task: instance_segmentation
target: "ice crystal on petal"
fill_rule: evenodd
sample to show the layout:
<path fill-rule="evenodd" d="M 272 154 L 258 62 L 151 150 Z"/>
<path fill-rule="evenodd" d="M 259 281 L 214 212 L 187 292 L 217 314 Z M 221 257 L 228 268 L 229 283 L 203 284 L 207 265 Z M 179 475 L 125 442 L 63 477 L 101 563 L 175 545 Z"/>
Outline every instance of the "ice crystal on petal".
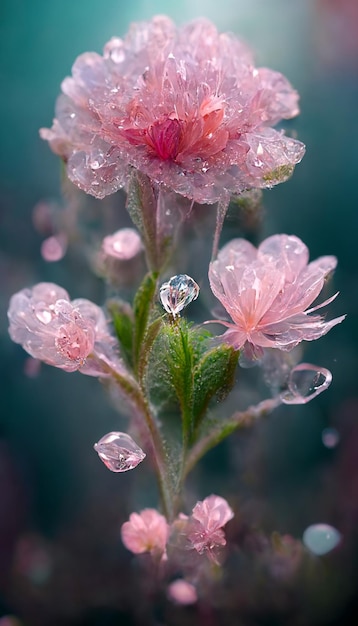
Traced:
<path fill-rule="evenodd" d="M 320 293 L 327 277 L 336 268 L 337 260 L 332 256 L 322 257 L 308 264 L 308 249 L 299 238 L 283 234 L 269 237 L 257 249 L 250 243 L 242 239 L 235 239 L 224 246 L 215 261 L 210 264 L 209 275 L 211 289 L 229 314 L 233 322 L 215 320 L 229 329 L 221 337 L 223 342 L 233 345 L 237 349 L 245 348 L 245 353 L 251 352 L 256 355 L 264 348 L 277 348 L 288 351 L 304 340 L 311 341 L 319 338 L 344 319 L 344 315 L 325 323 L 323 316 L 311 313 L 332 302 L 336 295 L 313 308 L 309 308 Z"/>
<path fill-rule="evenodd" d="M 86 53 L 78 57 L 72 69 L 72 75 L 63 81 L 52 129 L 41 129 L 41 135 L 66 162 L 68 175 L 73 182 L 88 193 L 101 198 L 126 185 L 130 166 L 134 167 L 150 177 L 156 183 L 163 184 L 180 194 L 201 203 L 212 203 L 251 188 L 270 187 L 288 178 L 304 153 L 303 144 L 271 128 L 283 119 L 290 119 L 298 114 L 298 95 L 283 75 L 265 68 L 255 68 L 251 53 L 245 45 L 231 34 L 220 34 L 208 20 L 199 19 L 178 29 L 168 17 L 158 16 L 149 21 L 133 24 L 125 39 L 113 38 L 105 45 L 104 54 Z"/>
<path fill-rule="evenodd" d="M 136 554 L 147 552 L 160 556 L 164 554 L 169 534 L 169 526 L 164 516 L 160 514 L 154 509 L 145 509 L 139 513 L 131 513 L 129 520 L 122 525 L 121 532 L 122 541 L 127 549 Z"/>
<path fill-rule="evenodd" d="M 111 432 L 100 439 L 94 446 L 94 448 L 105 465 L 109 469 L 113 472 L 125 472 L 134 469 L 137 465 L 143 461 L 146 455 L 143 451 L 128 434 L 120 432 Z"/>
<path fill-rule="evenodd" d="M 107 375 L 102 370 L 97 363 L 99 357 L 117 370 L 122 367 L 121 362 L 114 349 L 115 341 L 110 335 L 103 312 L 96 304 L 84 299 L 78 299 L 71 302 L 68 293 L 60 287 L 52 283 L 39 283 L 31 289 L 24 289 L 12 296 L 8 310 L 9 326 L 9 333 L 13 341 L 20 344 L 31 356 L 68 372 L 79 370 L 83 373 L 95 376 Z"/>
<path fill-rule="evenodd" d="M 194 300 L 196 300 L 199 294 L 200 289 L 196 282 L 189 276 L 185 274 L 180 274 L 172 277 L 160 287 L 160 299 L 164 309 L 175 318 L 180 316 L 180 312 Z"/>

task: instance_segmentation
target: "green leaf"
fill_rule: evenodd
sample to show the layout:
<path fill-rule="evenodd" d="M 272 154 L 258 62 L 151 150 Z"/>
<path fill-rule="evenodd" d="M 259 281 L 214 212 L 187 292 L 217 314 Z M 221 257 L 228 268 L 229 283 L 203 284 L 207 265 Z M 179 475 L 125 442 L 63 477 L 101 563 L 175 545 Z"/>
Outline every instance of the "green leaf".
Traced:
<path fill-rule="evenodd" d="M 133 307 L 134 309 L 134 332 L 133 351 L 134 365 L 136 370 L 138 369 L 138 365 L 141 353 L 141 347 L 146 334 L 148 325 L 150 321 L 150 315 L 153 309 L 155 293 L 156 293 L 157 281 L 157 273 L 148 273 L 144 278 L 136 294 Z"/>
<path fill-rule="evenodd" d="M 138 358 L 137 373 L 138 371 L 138 379 L 142 382 L 146 376 L 146 372 L 152 347 L 162 324 L 162 319 L 163 318 L 159 317 L 149 324 L 146 330 L 141 343 Z"/>
<path fill-rule="evenodd" d="M 162 319 L 162 324 L 152 350 L 148 366 L 146 384 L 151 401 L 156 407 L 162 421 L 170 431 L 177 430 L 180 425 L 177 414 L 181 415 L 183 436 L 187 439 L 192 427 L 193 370 L 195 355 L 191 330 L 189 326 L 185 320 L 181 319 L 171 323 Z"/>
<path fill-rule="evenodd" d="M 108 311 L 111 315 L 115 332 L 120 345 L 121 354 L 124 358 L 129 366 L 133 367 L 133 328 L 134 318 L 132 309 L 129 304 L 120 300 L 111 300 L 107 302 Z"/>
<path fill-rule="evenodd" d="M 239 351 L 236 351 L 230 346 L 223 344 L 206 352 L 202 357 L 194 369 L 194 391 L 193 412 L 196 428 L 204 416 L 211 400 L 215 397 L 218 401 L 222 401 L 228 394 L 234 385 L 236 368 L 239 356 Z"/>

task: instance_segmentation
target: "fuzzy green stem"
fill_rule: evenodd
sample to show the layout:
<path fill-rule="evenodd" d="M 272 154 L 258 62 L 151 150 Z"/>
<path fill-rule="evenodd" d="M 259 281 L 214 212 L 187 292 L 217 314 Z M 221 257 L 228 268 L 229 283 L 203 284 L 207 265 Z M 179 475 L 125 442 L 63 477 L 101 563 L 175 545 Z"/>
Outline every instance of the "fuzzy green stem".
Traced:
<path fill-rule="evenodd" d="M 183 478 L 185 478 L 195 466 L 199 460 L 203 457 L 205 453 L 218 444 L 233 432 L 242 427 L 247 427 L 251 425 L 258 419 L 270 413 L 282 403 L 280 397 L 276 397 L 267 399 L 251 407 L 244 411 L 236 412 L 219 428 L 213 431 L 201 439 L 193 446 L 188 455 L 186 460 L 184 474 Z"/>
<path fill-rule="evenodd" d="M 153 455 L 158 483 L 162 504 L 163 512 L 169 521 L 173 519 L 174 513 L 172 491 L 168 479 L 169 474 L 167 465 L 165 459 L 165 452 L 160 432 L 155 420 L 149 408 L 148 403 L 136 381 L 132 377 L 130 380 L 127 376 L 123 376 L 115 370 L 107 363 L 101 360 L 101 364 L 102 370 L 110 375 L 112 380 L 116 383 L 122 392 L 143 416 L 147 427 L 151 442 Z"/>

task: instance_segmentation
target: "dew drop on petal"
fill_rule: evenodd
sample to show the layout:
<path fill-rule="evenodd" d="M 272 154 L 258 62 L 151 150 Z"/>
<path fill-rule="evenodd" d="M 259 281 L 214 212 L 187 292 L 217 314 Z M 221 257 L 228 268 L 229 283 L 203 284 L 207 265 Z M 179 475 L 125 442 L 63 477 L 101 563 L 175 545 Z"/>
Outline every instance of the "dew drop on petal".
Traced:
<path fill-rule="evenodd" d="M 339 442 L 340 438 L 339 432 L 334 428 L 329 427 L 331 428 L 325 428 L 322 432 L 322 442 L 326 448 L 333 448 L 337 446 Z"/>
<path fill-rule="evenodd" d="M 287 389 L 280 396 L 283 403 L 288 404 L 305 404 L 328 388 L 332 380 L 332 374 L 328 369 L 318 366 L 306 363 L 301 363 L 293 368 L 290 373 L 287 385 Z"/>
<path fill-rule="evenodd" d="M 100 439 L 94 446 L 94 448 L 103 462 L 110 471 L 115 472 L 125 472 L 135 468 L 139 463 L 143 461 L 146 455 L 143 451 L 128 434 L 121 432 L 110 432 Z"/>
<path fill-rule="evenodd" d="M 324 523 L 320 523 L 309 526 L 303 533 L 303 544 L 313 553 L 320 556 L 326 554 L 331 551 L 340 543 L 342 536 L 334 527 Z"/>
<path fill-rule="evenodd" d="M 42 302 L 39 302 L 35 304 L 34 309 L 34 313 L 37 319 L 42 323 L 46 325 L 50 323 L 53 319 L 53 315 L 50 309 L 46 304 Z"/>
<path fill-rule="evenodd" d="M 170 278 L 168 282 L 163 283 L 160 289 L 160 298 L 163 308 L 175 318 L 179 315 L 182 310 L 198 297 L 200 289 L 196 282 L 189 276 L 185 274 L 180 274 Z"/>

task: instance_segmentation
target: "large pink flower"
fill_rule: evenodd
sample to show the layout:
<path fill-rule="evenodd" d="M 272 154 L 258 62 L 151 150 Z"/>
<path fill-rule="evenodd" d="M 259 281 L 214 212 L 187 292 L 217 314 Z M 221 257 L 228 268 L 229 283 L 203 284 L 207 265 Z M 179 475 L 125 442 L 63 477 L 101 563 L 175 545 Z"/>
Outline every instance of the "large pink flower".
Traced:
<path fill-rule="evenodd" d="M 67 291 L 55 284 L 49 283 L 39 283 L 31 289 L 24 289 L 12 296 L 8 312 L 10 335 L 13 341 L 20 344 L 31 356 L 68 372 L 79 370 L 83 373 L 95 376 L 102 376 L 108 374 L 103 367 L 103 362 L 117 370 L 123 368 L 122 363 L 115 351 L 115 341 L 109 332 L 103 312 L 97 305 L 86 299 L 78 299 L 71 302 Z"/>
<path fill-rule="evenodd" d="M 303 144 L 271 128 L 282 119 L 290 119 L 299 113 L 297 93 L 281 74 L 265 68 L 255 69 L 250 51 L 231 34 L 219 34 L 213 25 L 204 18 L 177 29 L 168 17 L 158 16 L 147 22 L 134 24 L 124 40 L 113 38 L 105 46 L 103 56 L 95 53 L 85 53 L 76 60 L 71 76 L 62 81 L 62 93 L 57 101 L 56 118 L 51 129 L 41 129 L 41 136 L 50 142 L 52 150 L 65 159 L 69 178 L 86 192 L 101 198 L 125 186 L 131 166 L 146 174 L 154 181 L 200 203 L 212 203 L 251 188 L 271 186 L 286 179 L 305 153 Z"/>
<path fill-rule="evenodd" d="M 343 320 L 345 315 L 326 322 L 320 314 L 310 314 L 333 300 L 335 296 L 313 308 L 308 308 L 322 291 L 326 276 L 336 268 L 337 259 L 331 255 L 322 257 L 308 264 L 309 250 L 299 238 L 282 234 L 269 237 L 257 249 L 250 243 L 242 239 L 235 239 L 225 245 L 219 253 L 217 260 L 210 264 L 209 278 L 212 291 L 232 318 L 232 322 L 216 321 L 229 329 L 222 335 L 222 340 L 238 349 L 251 347 L 255 351 L 268 347 L 289 351 L 303 340 L 315 340 L 325 334 L 334 326 Z"/>

